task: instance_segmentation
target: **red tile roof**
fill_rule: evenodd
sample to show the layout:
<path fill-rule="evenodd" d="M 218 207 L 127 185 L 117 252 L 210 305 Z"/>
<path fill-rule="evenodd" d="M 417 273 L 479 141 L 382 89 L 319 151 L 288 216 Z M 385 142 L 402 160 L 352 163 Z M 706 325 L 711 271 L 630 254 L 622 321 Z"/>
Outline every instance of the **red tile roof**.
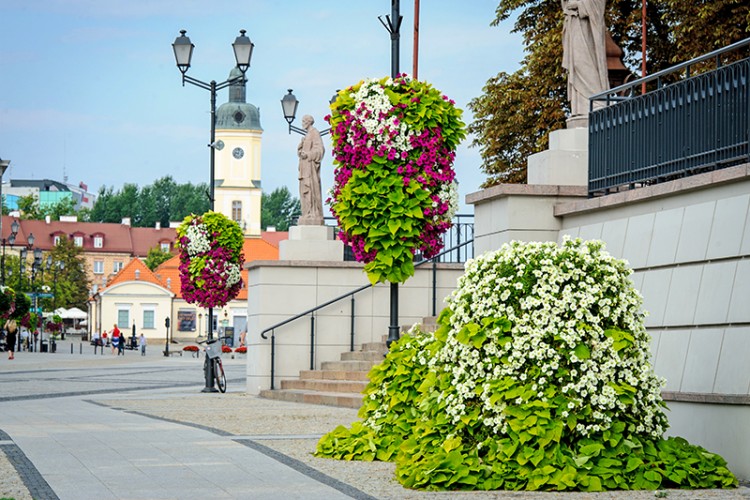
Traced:
<path fill-rule="evenodd" d="M 288 239 L 288 232 L 284 231 L 261 231 L 261 239 L 271 244 L 277 248 L 279 247 L 279 243 L 280 241 Z"/>
<path fill-rule="evenodd" d="M 30 234 L 34 234 L 34 247 L 48 252 L 54 248 L 54 237 L 66 235 L 70 238 L 74 235 L 83 237 L 83 251 L 93 253 L 124 253 L 134 256 L 146 258 L 149 248 L 159 247 L 162 242 L 169 242 L 172 247 L 176 237 L 176 228 L 146 228 L 132 227 L 126 224 L 110 223 L 70 222 L 35 220 L 24 220 L 8 216 L 2 216 L 2 238 L 7 239 L 11 232 L 11 225 L 15 219 L 19 221 L 19 229 L 16 239 L 16 246 L 26 245 Z M 103 236 L 103 245 L 100 249 L 94 247 L 94 235 Z"/>
<path fill-rule="evenodd" d="M 141 259 L 134 258 L 121 270 L 116 275 L 107 285 L 107 289 L 121 283 L 133 281 L 140 281 L 155 284 L 166 288 L 165 283 L 150 270 Z"/>

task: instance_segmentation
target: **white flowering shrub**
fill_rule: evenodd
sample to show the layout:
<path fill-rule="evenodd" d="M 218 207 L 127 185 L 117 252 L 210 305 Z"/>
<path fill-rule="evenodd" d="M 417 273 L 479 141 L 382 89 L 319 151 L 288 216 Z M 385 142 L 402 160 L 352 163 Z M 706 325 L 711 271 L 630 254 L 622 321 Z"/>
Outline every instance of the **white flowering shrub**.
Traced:
<path fill-rule="evenodd" d="M 320 439 L 318 455 L 344 459 L 395 460 L 397 477 L 405 486 L 435 489 L 526 489 L 567 490 L 654 489 L 660 487 L 730 487 L 737 484 L 722 458 L 678 438 L 662 439 L 667 423 L 660 394 L 661 380 L 653 374 L 649 361 L 649 337 L 643 325 L 642 299 L 632 285 L 626 263 L 609 255 L 598 241 L 565 240 L 563 244 L 513 242 L 470 262 L 439 319 L 436 333 L 422 333 L 417 326 L 393 346 L 383 363 L 372 369 L 360 421 L 348 429 L 342 426 Z"/>

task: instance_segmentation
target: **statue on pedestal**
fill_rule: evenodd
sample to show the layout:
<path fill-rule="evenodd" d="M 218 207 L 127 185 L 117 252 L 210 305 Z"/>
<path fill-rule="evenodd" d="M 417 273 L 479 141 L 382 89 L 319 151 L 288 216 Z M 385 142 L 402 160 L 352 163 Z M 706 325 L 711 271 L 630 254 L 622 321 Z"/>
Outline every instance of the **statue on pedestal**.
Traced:
<path fill-rule="evenodd" d="M 324 145 L 319 132 L 313 125 L 315 120 L 309 114 L 302 117 L 302 126 L 307 132 L 298 145 L 299 169 L 298 173 L 301 211 L 301 216 L 297 225 L 323 225 L 323 216 L 320 171 L 321 162 L 325 151 Z"/>
<path fill-rule="evenodd" d="M 609 89 L 606 53 L 606 30 L 604 22 L 604 13 L 607 0 L 561 0 L 565 16 L 562 39 L 563 49 L 563 60 L 562 65 L 568 75 L 568 97 L 571 107 L 571 117 L 568 122 L 569 129 L 572 119 L 578 127 L 586 124 L 589 111 L 589 97 Z"/>

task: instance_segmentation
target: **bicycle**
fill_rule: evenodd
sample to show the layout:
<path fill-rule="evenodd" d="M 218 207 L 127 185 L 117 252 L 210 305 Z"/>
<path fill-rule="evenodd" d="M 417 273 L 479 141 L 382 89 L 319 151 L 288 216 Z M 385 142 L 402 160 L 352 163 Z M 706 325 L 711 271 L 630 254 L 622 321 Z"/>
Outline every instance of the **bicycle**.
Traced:
<path fill-rule="evenodd" d="M 221 393 L 226 393 L 226 378 L 221 358 L 221 343 L 219 339 L 207 340 L 209 339 L 201 340 L 197 339 L 197 340 L 197 344 L 205 344 L 205 350 L 208 358 L 208 362 L 212 363 L 212 371 L 218 388 Z"/>

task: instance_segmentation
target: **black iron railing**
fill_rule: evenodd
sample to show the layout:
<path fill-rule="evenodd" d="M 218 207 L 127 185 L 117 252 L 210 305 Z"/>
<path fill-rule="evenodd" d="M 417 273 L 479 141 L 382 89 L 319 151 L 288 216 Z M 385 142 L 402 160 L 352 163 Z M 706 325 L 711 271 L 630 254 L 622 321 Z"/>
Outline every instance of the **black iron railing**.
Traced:
<path fill-rule="evenodd" d="M 447 248 L 457 247 L 458 249 L 453 252 L 443 255 L 440 262 L 445 263 L 460 263 L 474 257 L 473 245 L 461 245 L 461 243 L 469 240 L 473 240 L 474 234 L 474 214 L 455 214 L 453 220 L 453 225 L 443 236 L 444 247 Z M 332 217 L 324 217 L 324 224 L 334 228 L 334 239 L 338 239 L 339 228 L 336 218 Z M 344 246 L 344 261 L 352 262 L 356 260 L 350 246 Z M 292 225 L 296 225 L 300 216 L 299 214 L 292 217 L 291 221 Z M 421 254 L 415 255 L 415 261 L 422 260 Z"/>
<path fill-rule="evenodd" d="M 596 196 L 618 190 L 652 184 L 750 161 L 750 58 L 737 60 L 738 51 L 749 51 L 749 38 L 727 47 L 591 97 L 591 106 L 603 101 L 608 106 L 589 112 L 589 196 Z M 656 88 L 642 95 L 635 95 L 644 83 Z M 711 63 L 716 68 L 696 75 L 690 73 Z M 735 62 L 724 64 L 731 54 Z M 680 77 L 679 81 L 665 84 Z"/>
<path fill-rule="evenodd" d="M 275 390 L 275 330 L 306 316 L 310 315 L 310 370 L 315 370 L 315 340 L 316 326 L 315 316 L 318 311 L 342 300 L 349 298 L 351 306 L 350 313 L 350 330 L 349 334 L 350 346 L 350 351 L 354 351 L 355 341 L 355 321 L 356 317 L 355 308 L 355 295 L 365 290 L 372 288 L 373 284 L 366 284 L 325 302 L 315 307 L 302 312 L 264 329 L 260 334 L 263 339 L 268 339 L 267 334 L 271 333 L 271 374 L 270 389 Z M 459 249 L 463 249 L 463 255 L 468 255 L 467 247 L 473 248 L 473 238 L 460 244 L 445 250 L 430 259 L 425 259 L 415 263 L 415 268 L 432 262 L 432 315 L 436 316 L 437 300 L 437 264 L 443 257 L 452 253 L 457 253 Z"/>

